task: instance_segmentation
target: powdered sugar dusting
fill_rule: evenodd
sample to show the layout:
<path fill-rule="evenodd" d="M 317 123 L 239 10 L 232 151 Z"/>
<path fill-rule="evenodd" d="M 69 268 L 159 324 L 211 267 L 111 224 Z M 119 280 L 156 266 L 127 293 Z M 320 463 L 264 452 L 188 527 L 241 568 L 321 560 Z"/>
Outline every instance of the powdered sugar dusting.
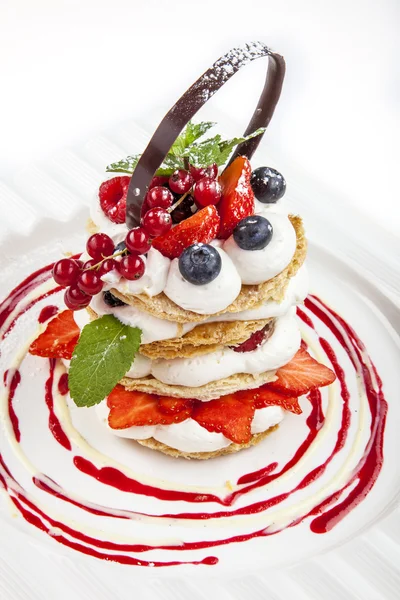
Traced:
<path fill-rule="evenodd" d="M 212 67 L 205 72 L 195 83 L 190 90 L 190 96 L 184 97 L 186 106 L 179 102 L 175 106 L 173 110 L 184 110 L 200 100 L 204 103 L 210 99 L 222 85 L 226 83 L 241 67 L 258 58 L 270 55 L 272 52 L 263 42 L 251 42 L 237 48 L 234 48 L 214 63 Z"/>

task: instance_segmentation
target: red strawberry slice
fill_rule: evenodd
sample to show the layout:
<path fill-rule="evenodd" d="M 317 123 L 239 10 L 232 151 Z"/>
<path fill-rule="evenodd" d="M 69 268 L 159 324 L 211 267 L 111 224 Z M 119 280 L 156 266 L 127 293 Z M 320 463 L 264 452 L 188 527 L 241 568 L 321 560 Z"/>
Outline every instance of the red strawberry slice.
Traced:
<path fill-rule="evenodd" d="M 75 347 L 78 341 L 80 333 L 79 327 L 77 326 L 73 317 L 73 311 L 67 310 L 59 314 L 49 322 L 45 330 L 31 345 L 29 349 L 30 354 L 48 358 L 58 358 L 71 359 Z"/>
<path fill-rule="evenodd" d="M 264 408 L 270 406 L 279 406 L 286 410 L 295 414 L 301 414 L 302 410 L 299 404 L 297 397 L 293 397 L 278 393 L 273 390 L 268 389 L 268 385 L 260 388 L 255 393 L 254 402 L 256 409 Z"/>
<path fill-rule="evenodd" d="M 300 396 L 316 388 L 322 387 L 330 384 L 337 378 L 332 370 L 316 361 L 301 347 L 292 360 L 287 364 L 279 369 L 276 374 L 278 379 L 268 385 L 268 389 L 291 396 Z"/>
<path fill-rule="evenodd" d="M 99 195 L 100 205 L 103 211 L 110 221 L 120 224 L 125 222 L 126 212 L 126 200 L 127 192 L 130 180 L 130 176 L 117 176 L 106 181 L 101 184 L 99 190 Z"/>
<path fill-rule="evenodd" d="M 125 429 L 134 426 L 168 425 L 174 423 L 179 423 L 189 418 L 191 413 L 191 404 L 188 405 L 179 412 L 171 413 L 162 412 L 159 407 L 159 396 L 136 391 L 128 391 L 121 385 L 117 385 L 108 396 L 107 405 L 110 409 L 108 420 L 109 426 L 113 429 Z"/>
<path fill-rule="evenodd" d="M 243 157 L 237 157 L 233 162 L 223 173 L 219 180 L 222 187 L 222 198 L 218 205 L 218 211 L 220 216 L 221 222 L 218 238 L 223 239 L 227 239 L 232 233 L 236 225 L 244 218 L 253 214 L 255 209 L 254 194 L 250 184 L 251 170 L 251 165 L 247 158 Z"/>
<path fill-rule="evenodd" d="M 245 390 L 234 393 L 232 396 L 244 403 L 252 405 L 257 409 L 264 408 L 270 406 L 279 406 L 286 410 L 287 410 L 296 414 L 301 414 L 302 412 L 297 398 L 288 396 L 268 389 L 268 384 L 259 388 L 249 390 Z"/>
<path fill-rule="evenodd" d="M 239 345 L 231 348 L 236 352 L 243 353 L 253 351 L 261 345 L 269 336 L 272 332 L 271 324 L 267 324 L 265 327 L 255 332 L 245 341 Z"/>
<path fill-rule="evenodd" d="M 251 424 L 254 414 L 254 404 L 243 402 L 237 399 L 234 393 L 217 399 L 206 402 L 197 401 L 193 409 L 192 418 L 210 432 L 215 432 L 222 433 L 233 442 L 240 444 L 249 442 L 251 438 Z"/>
<path fill-rule="evenodd" d="M 208 243 L 216 237 L 220 224 L 220 220 L 215 206 L 207 206 L 193 215 L 193 216 L 183 221 L 171 229 L 169 232 L 154 239 L 152 245 L 165 256 L 171 259 L 179 257 L 184 249 L 195 243 Z"/>
<path fill-rule="evenodd" d="M 188 399 L 176 398 L 164 396 L 158 396 L 158 406 L 160 411 L 167 414 L 175 414 L 179 413 L 184 410 L 191 410 L 193 405 L 193 401 Z"/>

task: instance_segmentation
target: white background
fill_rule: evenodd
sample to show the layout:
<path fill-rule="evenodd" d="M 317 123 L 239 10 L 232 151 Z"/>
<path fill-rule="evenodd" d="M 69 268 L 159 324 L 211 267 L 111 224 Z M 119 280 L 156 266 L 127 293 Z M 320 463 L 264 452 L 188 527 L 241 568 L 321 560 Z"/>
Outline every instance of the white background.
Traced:
<path fill-rule="evenodd" d="M 399 138 L 400 64 L 399 20 L 400 4 L 397 0 L 200 0 L 196 2 L 188 0 L 0 0 L 0 177 L 10 181 L 19 168 L 32 161 L 43 160 L 64 147 L 79 144 L 100 131 L 133 117 L 140 118 L 150 111 L 156 121 L 204 69 L 230 47 L 249 40 L 260 39 L 285 56 L 289 67 L 282 99 L 268 134 L 268 142 L 277 154 L 295 164 L 306 176 L 324 184 L 394 233 L 400 230 Z M 217 108 L 238 121 L 239 134 L 257 97 L 261 75 L 252 65 L 243 81 L 233 80 L 228 95 L 218 94 L 215 100 Z"/>

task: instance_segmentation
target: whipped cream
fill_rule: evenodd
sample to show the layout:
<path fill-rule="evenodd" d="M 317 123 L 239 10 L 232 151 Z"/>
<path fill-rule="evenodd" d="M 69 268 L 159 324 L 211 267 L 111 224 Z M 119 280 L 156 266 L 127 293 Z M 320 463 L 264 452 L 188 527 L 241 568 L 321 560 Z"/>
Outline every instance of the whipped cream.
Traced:
<path fill-rule="evenodd" d="M 303 302 L 308 292 L 308 276 L 306 267 L 304 264 L 295 276 L 291 278 L 282 302 L 266 301 L 259 307 L 235 313 L 226 313 L 208 318 L 200 323 L 195 322 L 182 324 L 157 318 L 135 307 L 128 305 L 117 307 L 110 307 L 104 301 L 102 292 L 93 297 L 90 306 L 98 315 L 112 314 L 123 323 L 132 327 L 139 327 L 142 331 L 142 344 L 171 339 L 186 334 L 200 324 L 214 322 L 249 321 L 283 316 L 294 305 Z M 86 311 L 76 311 L 74 316 L 78 326 L 81 328 L 90 321 Z"/>
<path fill-rule="evenodd" d="M 184 279 L 179 270 L 179 259 L 174 259 L 171 264 L 164 292 L 171 300 L 184 309 L 200 314 L 212 314 L 225 309 L 234 301 L 240 292 L 242 283 L 239 275 L 234 265 L 228 255 L 221 248 L 216 248 L 221 258 L 222 263 L 220 273 L 214 280 L 207 284 L 203 285 L 195 285 Z"/>
<path fill-rule="evenodd" d="M 229 446 L 232 442 L 221 433 L 212 432 L 208 431 L 191 418 L 177 424 L 150 426 L 134 426 L 129 428 L 116 430 L 109 427 L 108 422 L 109 409 L 105 400 L 96 407 L 96 412 L 100 420 L 110 432 L 119 437 L 138 440 L 153 438 L 160 442 L 183 452 L 210 452 Z M 280 406 L 269 406 L 255 411 L 251 426 L 252 434 L 260 433 L 279 423 L 283 420 L 285 411 Z"/>
<path fill-rule="evenodd" d="M 233 235 L 228 238 L 223 245 L 223 249 L 231 258 L 238 272 L 243 284 L 250 285 L 254 285 L 262 283 L 270 279 L 282 271 L 291 261 L 296 249 L 296 233 L 288 217 L 274 212 L 269 212 L 267 217 L 273 228 L 273 234 L 271 240 L 267 246 L 260 250 L 245 250 L 239 247 L 234 239 Z"/>
<path fill-rule="evenodd" d="M 159 251 L 152 247 L 146 256 L 140 255 L 145 264 L 145 271 L 142 277 L 136 280 L 128 280 L 121 276 L 115 269 L 102 276 L 102 280 L 107 284 L 109 289 L 114 288 L 124 294 L 138 295 L 143 293 L 151 297 L 155 296 L 161 293 L 165 288 L 170 267 L 170 259 L 162 255 Z"/>
<path fill-rule="evenodd" d="M 288 216 L 289 213 L 286 199 L 282 198 L 275 203 L 263 203 L 256 199 L 254 199 L 255 205 L 255 214 L 259 214 L 268 218 L 271 213 L 276 213 Z"/>
<path fill-rule="evenodd" d="M 291 308 L 287 314 L 277 319 L 273 333 L 270 338 L 253 351 L 244 353 L 235 352 L 229 347 L 208 354 L 186 358 L 177 358 L 169 360 L 163 359 L 152 360 L 141 355 L 140 375 L 136 374 L 135 360 L 130 370 L 126 373 L 127 377 L 136 378 L 151 375 L 165 384 L 198 387 L 217 380 L 241 373 L 252 374 L 258 374 L 271 370 L 277 369 L 291 360 L 300 346 L 301 338 L 295 315 L 295 309 Z"/>
<path fill-rule="evenodd" d="M 145 344 L 177 337 L 186 333 L 195 327 L 197 323 L 188 324 L 182 327 L 177 323 L 158 318 L 135 307 L 130 305 L 111 307 L 105 303 L 103 293 L 101 293 L 93 297 L 90 307 L 99 315 L 111 314 L 124 324 L 133 327 L 139 327 L 142 331 L 141 343 Z M 85 311 L 76 311 L 79 312 L 87 312 Z"/>

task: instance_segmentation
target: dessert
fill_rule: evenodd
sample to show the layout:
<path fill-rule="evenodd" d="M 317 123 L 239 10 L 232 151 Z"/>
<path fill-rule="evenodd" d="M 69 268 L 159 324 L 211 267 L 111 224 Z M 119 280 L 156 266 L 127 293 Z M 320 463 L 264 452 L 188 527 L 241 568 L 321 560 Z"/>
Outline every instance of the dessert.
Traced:
<path fill-rule="evenodd" d="M 273 55 L 279 70 L 277 81 L 266 80 L 267 97 L 262 121 L 252 122 L 243 137 L 225 141 L 221 136 L 207 137 L 213 123 L 189 120 L 196 105 L 196 89 L 213 75 L 223 84 L 227 70 L 220 64 L 201 77 L 166 116 L 143 154 L 107 166 L 110 178 L 102 182 L 93 202 L 86 251 L 79 259 L 63 258 L 53 266 L 54 282 L 66 288 L 64 299 L 67 310 L 56 316 L 29 349 L 32 354 L 66 360 L 71 397 L 79 407 L 98 405 L 97 414 L 111 432 L 167 454 L 189 458 L 209 458 L 237 451 L 258 443 L 283 420 L 286 412 L 302 413 L 297 397 L 333 382 L 335 375 L 329 368 L 315 361 L 302 346 L 295 310 L 307 295 L 307 275 L 305 270 L 306 240 L 301 217 L 288 214 L 284 198 L 286 183 L 283 175 L 270 166 L 252 167 L 250 161 L 278 99 L 284 71 L 283 58 Z M 166 129 L 172 113 L 176 121 Z"/>
<path fill-rule="evenodd" d="M 166 116 L 141 157 L 132 157 L 109 166 L 109 178 L 102 182 L 93 202 L 86 251 L 40 267 L 15 284 L 16 269 L 7 285 L 14 286 L 0 305 L 0 364 L 4 385 L 0 400 L 0 485 L 15 516 L 41 532 L 40 536 L 91 557 L 127 565 L 153 567 L 226 564 L 265 568 L 264 543 L 271 569 L 297 561 L 311 549 L 321 552 L 318 541 L 370 495 L 382 468 L 385 450 L 393 443 L 393 416 L 388 431 L 390 444 L 384 448 L 387 408 L 382 381 L 365 345 L 348 321 L 314 294 L 306 296 L 308 284 L 304 264 L 306 245 L 301 218 L 287 213 L 284 178 L 276 169 L 249 162 L 278 100 L 284 71 L 283 59 L 257 42 L 231 51 L 201 77 Z M 189 122 L 200 105 L 246 62 L 264 56 L 271 61 L 264 91 L 244 138 L 227 142 L 207 132 L 212 124 Z M 369 518 L 357 511 L 360 518 L 349 518 L 326 543 L 347 538 L 366 526 Z M 316 285 L 337 304 L 335 288 L 346 282 L 324 266 L 323 275 Z M 158 456 L 121 435 L 173 456 L 204 459 L 231 453 L 231 457 L 205 463 Z M 372 493 L 368 510 L 371 524 L 382 511 L 382 502 Z M 381 487 L 389 507 L 394 489 L 387 486 L 392 462 L 385 461 L 386 472 Z M 13 244 L 22 257 L 27 241 L 16 235 Z M 32 241 L 41 258 L 51 246 Z M 379 365 L 386 386 L 391 385 L 386 370 Z M 277 534 L 290 535 L 293 543 L 284 543 Z M 366 309 L 358 294 L 356 308 Z M 258 443 L 250 452 L 236 452 Z M 68 250 L 79 251 L 72 240 Z M 375 332 L 379 349 L 381 330 Z"/>

